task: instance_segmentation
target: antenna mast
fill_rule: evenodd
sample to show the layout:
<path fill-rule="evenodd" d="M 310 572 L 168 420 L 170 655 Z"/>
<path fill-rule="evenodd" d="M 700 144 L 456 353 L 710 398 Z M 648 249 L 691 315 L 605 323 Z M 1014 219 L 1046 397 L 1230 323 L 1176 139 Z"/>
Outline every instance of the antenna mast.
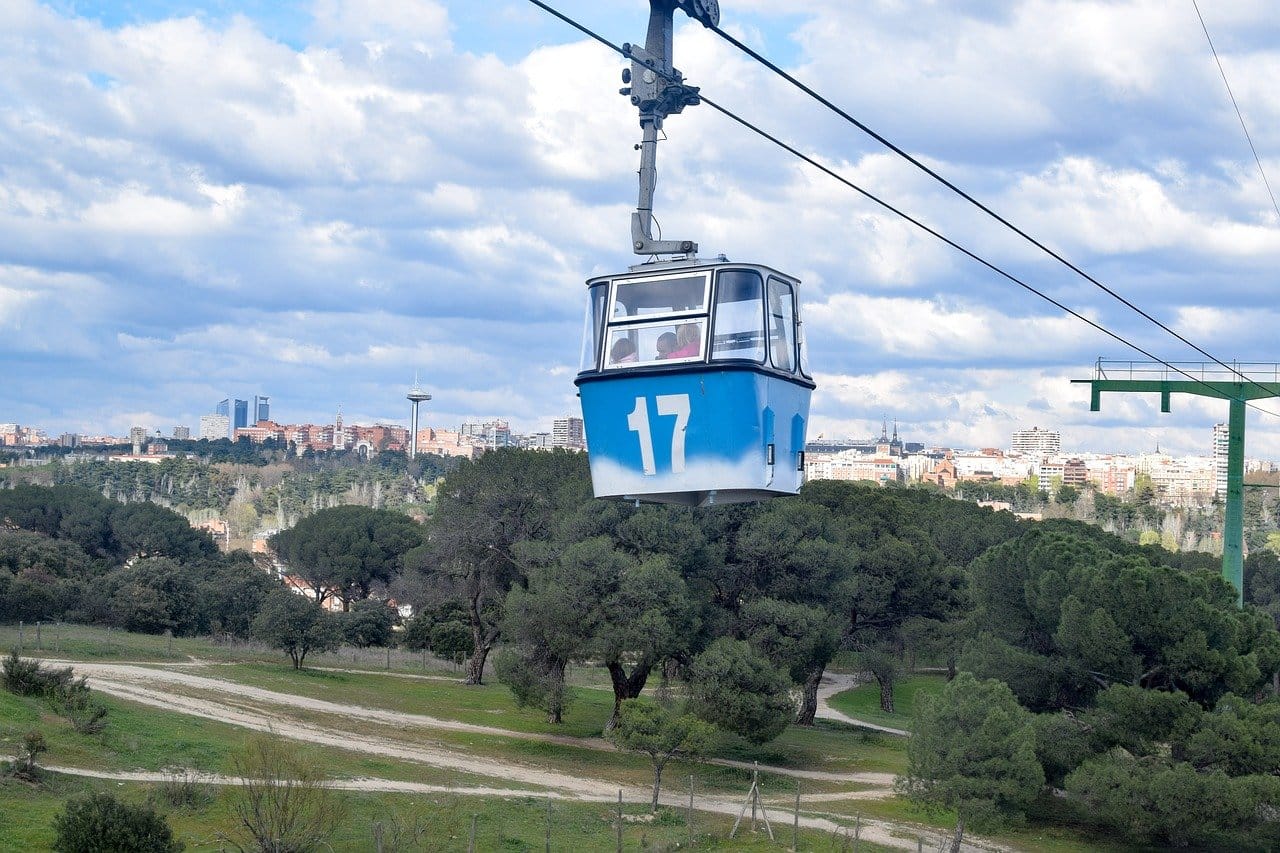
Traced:
<path fill-rule="evenodd" d="M 651 9 L 645 47 L 625 43 L 622 50 L 632 61 L 631 68 L 623 70 L 623 82 L 629 85 L 621 90 L 639 110 L 642 132 L 638 206 L 631 223 L 633 251 L 641 255 L 670 254 L 695 255 L 699 246 L 688 240 L 654 240 L 653 235 L 653 201 L 655 189 L 658 134 L 666 117 L 700 102 L 698 88 L 684 84 L 682 74 L 673 67 L 674 12 L 678 8 L 707 27 L 717 27 L 720 19 L 718 0 L 650 0 Z"/>

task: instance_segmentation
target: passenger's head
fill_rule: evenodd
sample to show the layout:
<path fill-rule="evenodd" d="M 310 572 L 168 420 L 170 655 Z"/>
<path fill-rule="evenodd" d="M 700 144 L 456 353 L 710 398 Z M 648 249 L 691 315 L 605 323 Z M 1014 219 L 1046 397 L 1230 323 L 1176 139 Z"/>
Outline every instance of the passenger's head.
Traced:
<path fill-rule="evenodd" d="M 656 342 L 656 349 L 659 357 L 664 356 L 677 348 L 678 344 L 676 334 L 672 332 L 665 332 L 659 336 Z"/>
<path fill-rule="evenodd" d="M 617 340 L 613 345 L 610 352 L 610 357 L 612 362 L 619 362 L 635 354 L 635 347 L 633 343 L 629 338 L 624 337 Z"/>
<path fill-rule="evenodd" d="M 689 323 L 679 327 L 677 331 L 677 344 L 681 347 L 697 342 L 700 337 L 700 329 L 697 324 Z"/>

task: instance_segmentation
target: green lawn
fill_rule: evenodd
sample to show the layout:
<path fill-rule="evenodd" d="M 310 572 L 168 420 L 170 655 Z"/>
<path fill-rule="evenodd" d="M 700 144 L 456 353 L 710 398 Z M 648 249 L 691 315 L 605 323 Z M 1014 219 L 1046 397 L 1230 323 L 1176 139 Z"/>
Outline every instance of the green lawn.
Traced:
<path fill-rule="evenodd" d="M 420 828 L 419 842 L 401 849 L 466 851 L 474 816 L 476 850 L 543 851 L 549 837 L 552 851 L 616 849 L 616 805 L 552 801 L 549 821 L 546 801 L 537 797 L 503 800 L 452 795 L 342 794 L 348 817 L 332 841 L 334 851 L 366 851 L 374 849 L 372 825 L 380 822 L 387 833 L 395 826 Z M 49 774 L 40 786 L 0 781 L 0 850 L 48 850 L 53 841 L 51 823 L 66 798 L 104 789 L 132 802 L 145 802 L 150 786 L 86 781 Z M 624 806 L 623 838 L 625 851 L 670 849 L 776 851 L 790 842 L 790 826 L 776 826 L 779 842 L 770 842 L 766 835 L 740 832 L 736 840 L 728 841 L 731 817 L 694 812 L 694 847 L 686 846 L 689 832 L 683 810 L 664 809 L 653 819 L 642 805 Z M 237 831 L 231 803 L 235 790 L 223 788 L 212 805 L 196 811 L 167 810 L 169 822 L 188 851 L 215 851 L 227 849 L 221 838 Z M 834 836 L 807 830 L 800 832 L 800 850 L 829 853 L 841 850 L 841 841 Z M 858 850 L 883 850 L 863 843 Z"/>
<path fill-rule="evenodd" d="M 393 674 L 333 672 L 309 670 L 296 671 L 287 665 L 240 664 L 212 667 L 204 674 L 268 689 L 340 703 L 395 710 L 520 732 L 598 738 L 612 710 L 612 692 L 573 688 L 571 703 L 562 725 L 550 724 L 541 710 L 517 707 L 509 690 L 497 682 L 481 686 L 398 677 Z M 900 739 L 823 721 L 813 728 L 791 726 L 777 740 L 758 747 L 726 735 L 712 752 L 712 756 L 786 767 L 833 772 L 900 772 L 905 766 L 905 751 Z M 475 742 L 477 735 L 441 732 L 431 735 L 440 740 Z M 548 744 L 518 745 L 504 739 L 515 751 L 555 751 Z M 582 749 L 575 751 L 582 761 L 595 764 L 599 756 Z"/>
<path fill-rule="evenodd" d="M 50 749 L 42 758 L 44 763 L 98 770 L 122 771 L 143 770 L 158 771 L 170 767 L 187 767 L 210 773 L 232 772 L 232 757 L 251 733 L 245 729 L 178 713 L 165 711 L 98 694 L 99 700 L 109 708 L 107 728 L 97 735 L 78 735 L 66 720 L 51 712 L 42 700 L 0 692 L 0 757 L 13 756 L 24 733 L 37 728 L 45 737 Z M 334 778 L 372 777 L 450 785 L 493 785 L 493 779 L 368 754 L 297 743 L 295 750 L 315 763 L 322 772 Z"/>
<path fill-rule="evenodd" d="M 942 675 L 912 675 L 897 680 L 893 691 L 895 712 L 891 714 L 883 712 L 880 708 L 880 688 L 874 681 L 840 693 L 831 698 L 830 703 L 832 707 L 853 718 L 876 724 L 905 730 L 909 728 L 918 696 L 939 694 L 947 682 Z"/>

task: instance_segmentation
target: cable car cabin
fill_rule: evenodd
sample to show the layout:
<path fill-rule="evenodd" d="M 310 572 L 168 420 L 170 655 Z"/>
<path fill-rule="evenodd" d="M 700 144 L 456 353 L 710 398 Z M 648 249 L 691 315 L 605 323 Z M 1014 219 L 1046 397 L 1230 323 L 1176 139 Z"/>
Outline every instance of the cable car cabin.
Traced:
<path fill-rule="evenodd" d="M 803 482 L 805 435 L 812 389 L 797 307 L 797 280 L 763 266 L 722 262 L 681 261 L 651 265 L 623 274 L 588 280 L 589 302 L 580 373 L 576 380 L 581 399 L 595 496 L 697 506 L 748 501 L 796 493 Z"/>

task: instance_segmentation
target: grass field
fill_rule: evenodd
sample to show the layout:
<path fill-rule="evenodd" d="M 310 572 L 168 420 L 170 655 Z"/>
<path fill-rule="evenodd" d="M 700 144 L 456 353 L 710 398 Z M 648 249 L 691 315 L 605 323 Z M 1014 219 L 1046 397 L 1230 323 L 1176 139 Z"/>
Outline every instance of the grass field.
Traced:
<path fill-rule="evenodd" d="M 346 819 L 331 843 L 335 851 L 365 851 L 374 849 L 373 825 L 380 822 L 388 833 L 395 825 L 407 830 L 416 826 L 421 833 L 417 843 L 400 850 L 466 851 L 474 816 L 476 850 L 543 851 L 549 840 L 552 851 L 615 850 L 617 836 L 616 805 L 553 801 L 550 806 L 541 798 L 496 799 L 448 795 L 367 794 L 344 792 L 340 796 L 346 807 Z M 0 850 L 48 850 L 53 842 L 52 822 L 67 798 L 105 789 L 135 804 L 146 801 L 151 786 L 138 784 L 94 783 L 48 773 L 39 786 L 11 781 L 0 783 Z M 677 809 L 664 809 L 653 819 L 642 806 L 628 805 L 623 808 L 623 848 L 628 851 L 668 849 L 778 851 L 792 839 L 790 826 L 776 826 L 779 842 L 770 842 L 763 832 L 741 832 L 733 842 L 727 840 L 732 818 L 695 812 L 693 819 L 694 845 L 689 847 L 685 812 Z M 237 827 L 232 804 L 234 789 L 222 788 L 210 806 L 195 811 L 167 810 L 167 819 L 188 851 L 218 851 L 228 849 L 224 837 L 236 837 Z M 842 842 L 830 834 L 801 830 L 800 850 L 820 853 L 840 851 Z M 863 844 L 858 850 L 881 850 L 885 848 Z"/>
<path fill-rule="evenodd" d="M 880 725 L 906 730 L 910 728 L 912 716 L 919 696 L 931 696 L 940 693 L 946 683 L 942 675 L 913 675 L 898 679 L 893 691 L 895 712 L 891 714 L 883 712 L 880 708 L 880 690 L 878 684 L 871 682 L 835 695 L 830 701 L 832 707 L 853 718 Z"/>
<path fill-rule="evenodd" d="M 483 687 L 462 686 L 451 667 L 415 656 L 393 659 L 390 672 L 372 650 L 354 662 L 340 655 L 315 662 L 334 669 L 294 671 L 279 653 L 194 638 L 169 639 L 64 625 L 52 637 L 43 626 L 40 641 L 46 656 L 97 662 L 209 663 L 186 672 L 348 706 L 362 706 L 492 727 L 495 733 L 463 732 L 371 721 L 340 712 L 284 707 L 185 687 L 179 691 L 226 704 L 242 703 L 261 713 L 277 711 L 295 722 L 496 760 L 510 767 L 533 768 L 640 788 L 653 779 L 647 757 L 575 744 L 575 739 L 597 739 L 613 705 L 599 668 L 576 667 L 572 702 L 564 725 L 549 724 L 541 711 L 517 708 L 508 690 L 495 681 Z M 157 770 L 176 765 L 227 774 L 247 735 L 246 729 L 98 694 L 110 710 L 107 730 L 95 736 L 78 735 L 42 701 L 0 693 L 0 755 L 12 753 L 24 732 L 38 727 L 51 745 L 44 763 L 103 770 Z M 344 794 L 352 811 L 334 850 L 372 850 L 372 822 L 422 823 L 432 841 L 416 849 L 465 851 L 473 813 L 477 816 L 477 850 L 544 850 L 547 802 L 539 797 L 501 800 L 464 795 Z M 725 735 L 713 747 L 712 757 L 811 771 L 901 773 L 905 768 L 906 739 L 822 721 L 813 728 L 789 727 L 779 739 L 759 747 Z M 92 789 L 111 789 L 139 801 L 147 796 L 147 784 L 87 781 L 50 775 L 42 787 L 0 781 L 0 850 L 48 849 L 50 820 L 66 796 Z M 453 786 L 529 787 L 503 778 L 437 768 L 415 762 L 291 740 L 291 746 L 333 780 L 362 777 Z M 851 825 L 855 816 L 894 822 L 909 837 L 918 832 L 933 849 L 954 820 L 947 812 L 918 810 L 902 799 L 811 801 L 803 810 Z M 1049 803 L 1025 827 L 993 836 L 1011 848 L 1065 853 L 1125 850 L 1091 834 L 1059 804 Z M 613 849 L 614 805 L 556 801 L 552 803 L 552 850 Z M 928 675 L 903 678 L 895 692 L 898 714 L 880 713 L 878 687 L 869 684 L 837 695 L 831 704 L 852 717 L 905 729 L 919 697 L 940 691 L 944 680 Z M 664 791 L 684 790 L 692 774 L 699 792 L 735 801 L 745 794 L 751 771 L 698 762 L 673 761 L 664 774 Z M 170 819 L 189 850 L 222 850 L 219 838 L 235 828 L 227 788 L 201 812 L 174 812 Z M 684 846 L 688 836 L 682 810 L 666 810 L 649 823 L 644 805 L 627 805 L 626 848 L 660 850 Z M 696 849 L 778 850 L 791 840 L 789 824 L 776 845 L 756 835 L 726 843 L 730 819 L 695 811 Z M 798 784 L 794 777 L 764 773 L 764 795 L 774 804 L 790 799 Z M 800 779 L 802 794 L 857 790 L 863 787 L 842 781 Z M 831 834 L 805 833 L 801 850 L 841 850 L 843 842 Z M 17 642 L 16 626 L 0 626 L 0 649 Z M 30 625 L 23 635 L 28 653 L 36 641 Z M 562 735 L 552 743 L 529 736 Z M 448 676 L 442 679 L 405 677 L 425 674 Z"/>

